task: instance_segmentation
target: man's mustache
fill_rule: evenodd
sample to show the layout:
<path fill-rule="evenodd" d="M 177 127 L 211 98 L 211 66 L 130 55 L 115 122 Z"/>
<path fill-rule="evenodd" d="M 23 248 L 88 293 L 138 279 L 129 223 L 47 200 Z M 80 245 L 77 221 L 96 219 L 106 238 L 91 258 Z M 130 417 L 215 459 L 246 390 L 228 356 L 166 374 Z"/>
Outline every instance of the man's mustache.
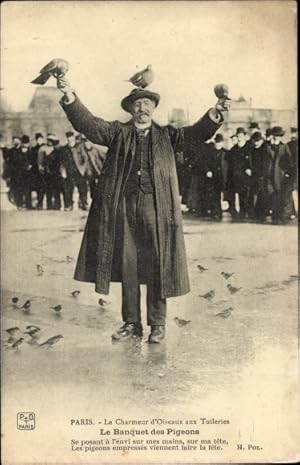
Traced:
<path fill-rule="evenodd" d="M 141 112 L 138 112 L 138 116 L 145 115 L 149 116 L 149 113 L 145 111 Z"/>

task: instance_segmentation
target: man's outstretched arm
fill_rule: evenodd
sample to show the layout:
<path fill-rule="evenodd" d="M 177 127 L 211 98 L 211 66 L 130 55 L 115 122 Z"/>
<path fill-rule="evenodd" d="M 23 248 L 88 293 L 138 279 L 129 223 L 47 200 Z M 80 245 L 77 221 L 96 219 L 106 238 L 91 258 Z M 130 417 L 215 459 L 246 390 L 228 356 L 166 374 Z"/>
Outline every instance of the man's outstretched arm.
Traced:
<path fill-rule="evenodd" d="M 57 80 L 57 87 L 65 94 L 61 100 L 60 103 L 73 127 L 77 131 L 83 134 L 92 142 L 100 145 L 109 146 L 115 134 L 116 127 L 116 123 L 106 121 L 93 115 L 81 102 L 72 90 L 68 82 L 63 78 Z"/>

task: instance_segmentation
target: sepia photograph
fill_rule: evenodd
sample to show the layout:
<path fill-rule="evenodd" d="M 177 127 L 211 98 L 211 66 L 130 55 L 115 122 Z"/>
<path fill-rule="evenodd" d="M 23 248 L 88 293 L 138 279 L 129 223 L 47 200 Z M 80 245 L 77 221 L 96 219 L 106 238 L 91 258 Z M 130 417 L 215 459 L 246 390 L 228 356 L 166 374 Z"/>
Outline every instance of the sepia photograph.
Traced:
<path fill-rule="evenodd" d="M 108 1 L 39 1 L 4 1 L 1 6 L 0 183 L 1 228 L 1 460 L 4 465 L 116 464 L 297 463 L 300 458 L 299 408 L 298 207 L 297 3 L 289 0 Z"/>

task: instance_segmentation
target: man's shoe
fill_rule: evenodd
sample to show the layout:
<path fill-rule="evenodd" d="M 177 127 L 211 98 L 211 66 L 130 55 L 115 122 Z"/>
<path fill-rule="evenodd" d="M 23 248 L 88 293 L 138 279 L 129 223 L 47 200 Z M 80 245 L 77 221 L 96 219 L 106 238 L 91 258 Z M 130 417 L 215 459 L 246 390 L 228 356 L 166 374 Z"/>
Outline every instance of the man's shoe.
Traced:
<path fill-rule="evenodd" d="M 143 333 L 142 325 L 139 323 L 126 323 L 114 333 L 112 335 L 112 339 L 115 340 L 119 340 L 124 339 L 130 337 L 142 337 Z"/>
<path fill-rule="evenodd" d="M 148 341 L 150 343 L 154 343 L 158 344 L 164 339 L 165 335 L 165 326 L 151 326 L 151 332 L 149 336 Z"/>

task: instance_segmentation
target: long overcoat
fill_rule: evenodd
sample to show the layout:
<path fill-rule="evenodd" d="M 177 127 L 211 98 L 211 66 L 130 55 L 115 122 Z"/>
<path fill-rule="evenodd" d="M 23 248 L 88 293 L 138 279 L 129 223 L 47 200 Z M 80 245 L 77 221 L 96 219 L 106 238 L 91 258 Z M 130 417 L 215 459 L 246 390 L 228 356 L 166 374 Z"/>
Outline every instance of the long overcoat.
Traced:
<path fill-rule="evenodd" d="M 108 294 L 111 281 L 121 282 L 122 237 L 118 237 L 117 214 L 124 189 L 132 164 L 135 151 L 135 133 L 133 121 L 122 123 L 118 121 L 110 122 L 93 116 L 77 97 L 71 104 L 66 104 L 62 98 L 61 104 L 74 128 L 85 135 L 91 142 L 109 147 L 99 182 L 99 191 L 91 206 L 81 246 L 74 277 L 77 280 L 95 283 L 95 291 L 102 294 Z M 153 174 L 160 262 L 160 279 L 161 297 L 166 298 L 185 294 L 190 291 L 183 231 L 181 209 L 174 153 L 177 146 L 200 143 L 212 137 L 221 124 L 212 121 L 207 112 L 194 126 L 178 129 L 167 126 L 162 127 L 153 122 L 151 127 L 150 162 Z"/>

